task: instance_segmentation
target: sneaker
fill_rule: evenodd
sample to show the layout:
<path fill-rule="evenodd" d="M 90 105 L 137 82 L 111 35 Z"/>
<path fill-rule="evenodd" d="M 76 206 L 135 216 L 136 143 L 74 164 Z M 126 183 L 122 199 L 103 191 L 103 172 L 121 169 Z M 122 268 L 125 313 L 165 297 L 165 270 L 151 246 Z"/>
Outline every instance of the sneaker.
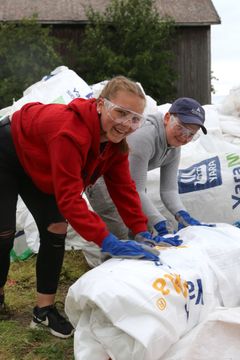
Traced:
<path fill-rule="evenodd" d="M 8 307 L 6 305 L 4 301 L 4 295 L 0 295 L 0 321 L 3 320 L 8 320 L 11 316 L 11 314 Z"/>
<path fill-rule="evenodd" d="M 31 322 L 30 327 L 33 329 L 41 327 L 47 327 L 50 331 L 52 335 L 62 338 L 67 338 L 73 335 L 74 329 L 70 322 L 67 320 L 61 315 L 59 313 L 55 305 L 51 305 L 44 307 L 40 308 L 36 306 L 33 310 L 33 318 Z"/>

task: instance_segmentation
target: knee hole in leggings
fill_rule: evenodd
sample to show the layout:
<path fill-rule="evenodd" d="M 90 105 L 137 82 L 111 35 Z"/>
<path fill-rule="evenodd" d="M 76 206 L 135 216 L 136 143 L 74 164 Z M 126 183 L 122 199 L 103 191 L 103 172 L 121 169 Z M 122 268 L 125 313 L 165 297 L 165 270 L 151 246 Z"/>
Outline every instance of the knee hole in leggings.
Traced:
<path fill-rule="evenodd" d="M 48 231 L 52 233 L 62 235 L 62 234 L 66 234 L 67 230 L 67 226 L 68 226 L 67 222 L 59 222 L 57 223 L 52 223 L 48 226 L 47 231 Z"/>

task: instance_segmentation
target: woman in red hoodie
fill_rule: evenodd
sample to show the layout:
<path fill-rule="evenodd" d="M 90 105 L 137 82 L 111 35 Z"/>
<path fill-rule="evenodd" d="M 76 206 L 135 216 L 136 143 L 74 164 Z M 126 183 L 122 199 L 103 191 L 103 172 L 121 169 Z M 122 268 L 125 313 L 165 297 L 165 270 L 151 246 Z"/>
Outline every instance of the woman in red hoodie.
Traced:
<path fill-rule="evenodd" d="M 17 198 L 19 194 L 34 218 L 39 230 L 40 246 L 36 264 L 37 292 L 37 303 L 33 310 L 33 319 L 30 326 L 46 325 L 54 335 L 64 338 L 71 336 L 73 332 L 73 326 L 57 312 L 54 302 L 64 255 L 64 244 L 68 222 L 84 238 L 99 245 L 104 253 L 114 257 L 123 257 L 140 258 L 157 261 L 158 257 L 154 249 L 145 246 L 144 239 L 152 237 L 147 231 L 147 219 L 142 211 L 139 197 L 129 172 L 128 149 L 125 138 L 139 127 L 144 119 L 142 115 L 145 105 L 145 97 L 140 87 L 134 82 L 120 75 L 108 82 L 98 99 L 83 100 L 79 98 L 74 100 L 67 105 L 55 104 L 28 103 L 14 113 L 11 120 L 7 117 L 0 122 L 0 292 L 0 317 L 5 315 L 4 290 L 10 264 L 10 252 L 13 246 L 15 230 Z M 125 242 L 121 241 L 109 232 L 106 225 L 96 213 L 90 210 L 82 195 L 86 187 L 94 183 L 103 174 L 109 192 L 122 218 L 135 235 L 141 233 L 143 243 L 129 240 Z"/>

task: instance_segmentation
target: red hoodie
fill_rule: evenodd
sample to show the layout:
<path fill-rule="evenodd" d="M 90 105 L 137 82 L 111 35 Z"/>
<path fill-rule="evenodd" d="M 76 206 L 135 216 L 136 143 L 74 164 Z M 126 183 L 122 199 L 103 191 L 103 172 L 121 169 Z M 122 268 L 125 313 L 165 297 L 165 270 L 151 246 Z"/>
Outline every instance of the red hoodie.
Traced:
<path fill-rule="evenodd" d="M 13 114 L 11 127 L 13 139 L 19 160 L 26 172 L 41 191 L 55 195 L 60 210 L 62 214 L 76 231 L 86 240 L 93 241 L 101 246 L 102 241 L 109 233 L 106 225 L 96 213 L 88 209 L 88 206 L 82 195 L 86 186 L 95 182 L 97 178 L 103 175 L 109 192 L 119 212 L 127 226 L 136 234 L 147 229 L 147 219 L 141 209 L 140 199 L 130 175 L 127 154 L 122 154 L 119 150 L 118 144 L 109 142 L 102 153 L 100 153 L 100 123 L 96 108 L 96 99 L 87 100 L 81 99 L 75 99 L 67 105 L 32 103 L 27 104 Z"/>

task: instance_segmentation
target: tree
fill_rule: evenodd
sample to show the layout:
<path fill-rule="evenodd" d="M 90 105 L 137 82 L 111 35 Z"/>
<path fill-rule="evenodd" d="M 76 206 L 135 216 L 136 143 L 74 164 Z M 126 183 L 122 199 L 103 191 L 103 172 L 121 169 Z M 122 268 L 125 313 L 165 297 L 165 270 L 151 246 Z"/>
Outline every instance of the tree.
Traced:
<path fill-rule="evenodd" d="M 56 38 L 50 36 L 50 27 L 43 27 L 37 23 L 36 18 L 22 20 L 20 23 L 1 23 L 0 26 L 0 108 L 12 105 L 13 99 L 21 98 L 23 90 L 40 79 L 62 63 L 60 55 L 58 55 L 56 48 L 58 44 Z"/>
<path fill-rule="evenodd" d="M 169 45 L 173 39 L 174 29 L 174 23 L 168 18 L 162 19 L 154 6 L 154 0 L 111 0 L 105 11 L 101 14 L 90 7 L 85 10 L 88 18 L 89 22 L 85 30 L 85 36 L 80 46 L 80 50 L 78 71 L 88 83 L 95 83 L 119 74 L 127 76 L 143 85 L 146 93 L 150 95 L 159 103 L 171 101 L 175 94 L 174 80 L 177 78 L 172 66 L 173 58 L 173 54 L 169 49 Z"/>

